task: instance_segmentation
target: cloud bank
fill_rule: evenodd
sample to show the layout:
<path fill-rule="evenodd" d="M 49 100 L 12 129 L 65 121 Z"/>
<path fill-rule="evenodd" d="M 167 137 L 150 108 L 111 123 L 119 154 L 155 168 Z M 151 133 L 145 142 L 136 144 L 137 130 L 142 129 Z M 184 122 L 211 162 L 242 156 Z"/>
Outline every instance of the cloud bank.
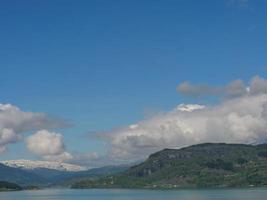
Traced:
<path fill-rule="evenodd" d="M 254 76 L 247 85 L 241 79 L 235 80 L 224 86 L 216 87 L 208 85 L 193 85 L 188 81 L 178 85 L 177 90 L 180 94 L 198 98 L 212 95 L 222 99 L 216 106 L 193 104 L 179 104 L 169 112 L 163 113 L 131 125 L 108 132 L 97 133 L 98 137 L 106 143 L 107 153 L 101 154 L 94 152 L 83 153 L 75 152 L 69 152 L 65 147 L 63 135 L 59 133 L 49 131 L 41 127 L 51 127 L 62 126 L 62 124 L 52 120 L 42 113 L 36 113 L 24 112 L 14 106 L 7 104 L 6 105 L 0 104 L 0 152 L 4 152 L 7 145 L 18 141 L 22 138 L 22 133 L 28 130 L 40 130 L 27 138 L 26 143 L 29 150 L 34 154 L 45 160 L 66 162 L 86 165 L 91 167 L 115 164 L 122 164 L 144 159 L 150 154 L 165 148 L 179 148 L 199 143 L 214 142 L 237 143 L 244 143 L 253 144 L 267 142 L 267 80 L 259 76 Z"/>
<path fill-rule="evenodd" d="M 245 143 L 253 144 L 267 142 L 267 80 L 255 75 L 251 80 L 247 86 L 242 80 L 235 80 L 224 86 L 218 87 L 207 85 L 194 85 L 187 81 L 177 86 L 177 90 L 179 93 L 193 97 L 202 97 L 212 95 L 220 98 L 221 102 L 214 106 L 194 104 L 180 104 L 170 111 L 122 128 L 112 131 L 103 133 L 98 133 L 98 137 L 106 142 L 107 152 L 104 156 L 94 152 L 82 153 L 77 152 L 73 153 L 66 151 L 62 134 L 50 132 L 44 130 L 36 133 L 28 138 L 27 145 L 30 151 L 46 160 L 57 160 L 90 166 L 100 166 L 114 164 L 122 164 L 144 159 L 150 154 L 165 148 L 179 148 L 195 144 L 208 142 Z"/>
<path fill-rule="evenodd" d="M 4 153 L 6 151 L 9 144 L 18 142 L 22 137 L 22 133 L 29 131 L 32 131 L 45 128 L 49 129 L 65 127 L 69 124 L 60 119 L 52 118 L 43 113 L 26 112 L 15 106 L 10 104 L 0 104 L 0 153 Z"/>
<path fill-rule="evenodd" d="M 171 111 L 137 123 L 128 127 L 98 135 L 100 138 L 104 139 L 109 147 L 109 157 L 115 160 L 141 159 L 154 152 L 166 148 L 178 148 L 198 143 L 213 142 L 240 143 L 259 143 L 267 141 L 267 81 L 259 76 L 254 76 L 247 87 L 242 80 L 236 80 L 223 87 L 201 86 L 188 85 L 188 81 L 178 86 L 178 92 L 195 97 L 202 95 L 216 95 L 224 97 L 222 102 L 215 106 L 193 105 L 180 104 Z"/>
<path fill-rule="evenodd" d="M 235 80 L 224 86 L 218 86 L 216 87 L 202 84 L 196 85 L 193 84 L 188 81 L 186 81 L 182 83 L 177 86 L 177 92 L 182 95 L 195 98 L 210 96 L 219 96 L 225 98 L 232 98 L 244 96 L 262 94 L 266 94 L 267 92 L 267 80 L 264 79 L 259 76 L 254 76 L 251 80 L 249 86 L 246 86 L 244 82 L 241 79 Z"/>

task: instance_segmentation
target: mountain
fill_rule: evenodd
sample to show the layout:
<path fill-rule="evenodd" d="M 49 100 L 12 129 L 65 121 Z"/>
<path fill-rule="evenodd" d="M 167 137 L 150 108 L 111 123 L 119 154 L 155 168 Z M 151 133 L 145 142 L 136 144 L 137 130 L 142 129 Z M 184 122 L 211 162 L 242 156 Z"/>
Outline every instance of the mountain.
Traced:
<path fill-rule="evenodd" d="M 3 181 L 0 181 L 0 191 L 13 191 L 22 190 L 22 188 L 18 185 L 16 184 Z"/>
<path fill-rule="evenodd" d="M 0 164 L 0 181 L 4 181 L 11 182 L 24 186 L 29 185 L 44 185 L 48 183 L 48 180 L 36 174 L 26 171 L 22 169 L 10 167 L 3 164 Z"/>
<path fill-rule="evenodd" d="M 95 168 L 87 170 L 83 170 L 87 168 L 85 168 L 77 165 L 73 165 L 64 163 L 50 162 L 23 160 L 12 160 L 10 161 L 0 161 L 5 164 L 0 164 L 0 181 L 4 181 L 13 182 L 18 184 L 24 186 L 32 185 L 45 187 L 53 185 L 67 186 L 71 185 L 72 183 L 85 178 L 91 177 L 96 177 L 121 172 L 129 168 L 125 166 L 108 166 L 99 168 Z"/>
<path fill-rule="evenodd" d="M 56 186 L 70 187 L 73 183 L 84 180 L 91 178 L 89 179 L 95 178 L 93 179 L 98 178 L 100 177 L 123 172 L 130 168 L 126 165 L 122 165 L 120 166 L 106 166 L 98 168 L 94 168 L 90 169 L 91 170 L 77 172 L 69 174 L 65 174 L 64 176 L 53 177 L 57 179 L 57 180 L 55 183 Z"/>
<path fill-rule="evenodd" d="M 240 187 L 263 186 L 267 186 L 267 144 L 258 145 L 230 144 L 219 143 L 215 144 L 210 143 L 206 143 L 179 149 L 165 149 L 153 154 L 144 162 L 138 165 L 134 166 L 122 173 L 115 175 L 111 175 L 99 178 L 82 180 L 72 185 L 73 188 L 169 188 L 180 188 L 211 187 Z"/>
<path fill-rule="evenodd" d="M 1 163 L 7 166 L 12 167 L 26 169 L 35 169 L 42 168 L 60 171 L 69 171 L 74 172 L 83 171 L 87 170 L 87 168 L 82 166 L 70 164 L 59 162 L 41 161 L 23 160 L 9 160 L 5 161 L 0 161 L 0 163 Z"/>

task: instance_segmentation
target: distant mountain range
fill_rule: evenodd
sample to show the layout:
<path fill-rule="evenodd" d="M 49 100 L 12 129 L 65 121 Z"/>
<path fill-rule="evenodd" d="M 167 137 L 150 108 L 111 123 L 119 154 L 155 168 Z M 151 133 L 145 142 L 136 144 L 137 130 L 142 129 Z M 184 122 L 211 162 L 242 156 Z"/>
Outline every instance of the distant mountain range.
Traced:
<path fill-rule="evenodd" d="M 97 177 L 103 175 L 107 175 L 113 173 L 121 172 L 128 168 L 125 166 L 108 166 L 99 168 L 95 168 L 87 170 L 85 167 L 63 163 L 55 162 L 38 161 L 24 160 L 13 160 L 9 161 L 1 161 L 0 166 L 0 181 L 5 181 L 15 183 L 20 185 L 24 187 L 27 186 L 40 186 L 44 187 L 55 186 L 68 186 L 75 182 L 84 178 L 93 177 Z"/>
<path fill-rule="evenodd" d="M 165 149 L 153 154 L 144 162 L 116 175 L 110 175 L 96 179 L 89 178 L 73 184 L 72 188 L 151 188 L 170 189 L 177 188 L 234 187 L 244 187 L 267 186 L 267 144 L 258 145 L 230 144 L 215 144 L 207 143 L 192 146 L 180 149 Z"/>
<path fill-rule="evenodd" d="M 43 168 L 61 171 L 68 171 L 73 172 L 84 171 L 88 169 L 88 168 L 82 166 L 70 164 L 59 162 L 42 161 L 24 160 L 9 160 L 5 161 L 0 161 L 0 163 L 1 163 L 7 166 L 12 167 L 26 169 L 30 169 Z"/>
<path fill-rule="evenodd" d="M 150 155 L 148 159 L 140 164 L 131 167 L 127 166 L 109 166 L 87 170 L 80 166 L 62 163 L 37 161 L 17 160 L 19 161 L 3 161 L 0 165 L 0 181 L 15 183 L 27 189 L 27 186 L 56 187 L 89 188 L 154 188 L 165 189 L 184 188 L 207 187 L 242 187 L 267 186 L 267 144 L 256 145 L 234 144 L 227 144 L 219 143 L 217 144 L 208 143 L 204 144 L 200 144 L 180 149 L 166 149 Z"/>
<path fill-rule="evenodd" d="M 7 166 L 3 164 L 0 164 L 0 181 L 5 181 L 15 183 L 21 185 L 45 185 L 49 183 L 49 180 L 46 179 L 41 176 L 36 174 L 19 168 L 15 168 Z"/>

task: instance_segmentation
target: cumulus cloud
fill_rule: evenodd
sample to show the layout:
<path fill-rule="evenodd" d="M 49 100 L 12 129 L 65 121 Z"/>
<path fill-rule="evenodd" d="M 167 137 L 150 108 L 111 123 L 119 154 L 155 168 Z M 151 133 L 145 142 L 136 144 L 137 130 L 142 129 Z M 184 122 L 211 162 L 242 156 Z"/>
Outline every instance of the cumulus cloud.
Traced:
<path fill-rule="evenodd" d="M 207 85 L 201 84 L 203 85 L 194 85 L 188 81 L 182 83 L 177 86 L 177 92 L 187 96 L 195 97 L 199 97 L 211 95 L 216 95 L 220 92 L 221 88 L 211 87 Z"/>
<path fill-rule="evenodd" d="M 55 161 L 64 161 L 72 159 L 73 157 L 71 154 L 65 151 L 65 146 L 63 137 L 60 133 L 50 132 L 46 130 L 41 130 L 28 137 L 26 141 L 27 143 L 27 148 L 33 153 L 41 157 L 46 160 Z"/>
<path fill-rule="evenodd" d="M 3 128 L 0 133 L 0 145 L 4 145 L 10 143 L 14 143 L 18 141 L 19 139 L 20 141 L 21 136 L 14 132 L 14 130 L 12 129 Z"/>
<path fill-rule="evenodd" d="M 47 161 L 51 161 L 64 162 L 81 165 L 89 167 L 89 168 L 102 166 L 113 162 L 105 155 L 100 155 L 95 152 L 86 152 L 88 153 L 75 152 L 71 153 L 67 151 L 64 141 L 63 135 L 59 133 L 53 132 L 46 130 L 40 130 L 35 133 L 27 138 L 26 143 L 28 150 L 32 153 L 36 155 L 40 158 Z"/>
<path fill-rule="evenodd" d="M 222 95 L 223 95 L 227 98 L 233 98 L 243 96 L 248 94 L 249 93 L 248 88 L 247 88 L 242 80 L 238 79 L 239 80 L 235 80 L 231 82 L 227 85 L 220 91 L 222 91 Z"/>
<path fill-rule="evenodd" d="M 22 138 L 22 133 L 30 131 L 36 130 L 44 128 L 54 128 L 65 127 L 69 125 L 63 120 L 50 117 L 43 113 L 26 112 L 15 106 L 10 104 L 0 104 L 0 153 L 5 152 L 8 144 L 14 143 L 18 141 Z"/>
<path fill-rule="evenodd" d="M 205 84 L 199 85 L 195 85 L 187 81 L 182 83 L 177 86 L 177 92 L 182 95 L 196 98 L 200 97 L 213 96 L 219 96 L 223 98 L 233 98 L 258 94 L 262 94 L 267 93 L 267 80 L 264 79 L 258 76 L 254 76 L 251 80 L 249 86 L 246 86 L 244 82 L 241 79 L 235 80 L 224 86 L 217 86 L 203 85 Z"/>
<path fill-rule="evenodd" d="M 248 92 L 253 95 L 258 94 L 262 94 L 267 93 L 267 80 L 264 79 L 259 76 L 254 76 L 256 77 L 253 77 L 250 83 L 249 91 Z"/>
<path fill-rule="evenodd" d="M 28 137 L 26 141 L 28 149 L 33 153 L 43 159 L 53 161 L 66 161 L 70 163 L 82 164 L 89 166 L 101 166 L 109 164 L 122 164 L 146 158 L 150 154 L 165 148 L 179 148 L 190 145 L 208 142 L 245 143 L 261 143 L 267 141 L 267 80 L 258 76 L 254 76 L 247 85 L 241 80 L 235 80 L 224 86 L 219 87 L 215 87 L 207 85 L 194 85 L 189 82 L 182 83 L 177 87 L 177 91 L 185 95 L 196 97 L 203 97 L 209 95 L 221 97 L 221 101 L 216 105 L 180 104 L 168 112 L 161 113 L 139 122 L 110 132 L 98 133 L 98 137 L 106 142 L 107 154 L 100 154 L 94 152 L 88 153 L 67 152 L 62 134 L 45 130 L 38 131 L 34 134 Z M 40 114 L 36 113 L 26 113 L 15 109 L 9 113 L 9 118 L 3 105 L 0 114 L 0 152 L 6 151 L 6 145 L 20 140 L 21 136 L 21 132 L 43 126 L 47 120 L 42 120 L 45 115 L 41 114 L 43 117 L 37 118 Z M 36 118 L 39 119 L 37 125 L 30 125 L 32 121 L 36 122 Z M 15 113 L 25 113 L 19 117 Z"/>
<path fill-rule="evenodd" d="M 219 104 L 214 106 L 193 104 L 181 104 L 172 110 L 168 112 L 120 129 L 105 133 L 101 133 L 99 137 L 105 140 L 109 149 L 108 155 L 111 159 L 119 161 L 134 159 L 136 160 L 141 159 L 154 152 L 166 148 L 178 148 L 194 144 L 209 142 L 242 143 L 259 143 L 267 141 L 267 81 L 259 76 L 254 76 L 247 87 L 242 80 L 236 80 L 219 90 L 224 91 L 224 95 L 232 98 L 225 98 Z"/>
<path fill-rule="evenodd" d="M 165 148 L 179 148 L 195 144 L 209 142 L 242 143 L 261 143 L 267 141 L 267 81 L 259 76 L 254 76 L 247 86 L 242 80 L 235 80 L 223 87 L 201 86 L 196 87 L 188 82 L 180 88 L 183 92 L 195 97 L 203 95 L 217 95 L 224 98 L 216 105 L 212 106 L 208 105 L 190 104 L 180 104 L 168 112 L 162 113 L 139 122 L 113 131 L 98 133 L 98 137 L 106 142 L 107 150 L 107 154 L 99 154 L 94 152 L 88 153 L 69 153 L 66 149 L 64 143 L 63 137 L 60 133 L 49 132 L 45 130 L 39 131 L 27 139 L 27 145 L 30 151 L 46 160 L 66 161 L 70 163 L 81 164 L 92 167 L 101 166 L 109 164 L 123 164 L 138 160 L 144 159 L 150 154 Z"/>

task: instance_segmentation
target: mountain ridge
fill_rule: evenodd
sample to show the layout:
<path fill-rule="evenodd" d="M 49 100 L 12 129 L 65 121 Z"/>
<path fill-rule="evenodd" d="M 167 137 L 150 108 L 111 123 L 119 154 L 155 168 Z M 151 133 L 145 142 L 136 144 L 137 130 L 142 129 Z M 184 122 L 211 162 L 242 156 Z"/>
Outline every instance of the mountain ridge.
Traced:
<path fill-rule="evenodd" d="M 38 175 L 27 171 L 19 168 L 16 168 L 10 167 L 0 163 L 0 181 L 3 181 L 10 182 L 18 184 L 22 186 L 29 185 L 46 185 L 48 181 L 48 180 Z"/>
<path fill-rule="evenodd" d="M 27 186 L 37 186 L 41 187 L 60 186 L 69 187 L 71 183 L 84 178 L 101 176 L 116 173 L 121 172 L 127 169 L 127 166 L 108 166 L 97 168 L 93 168 L 88 170 L 78 171 L 62 171 L 54 169 L 44 168 L 23 168 L 18 166 L 12 167 L 0 163 L 0 181 L 12 182 L 20 185 L 24 187 Z"/>
<path fill-rule="evenodd" d="M 165 149 L 150 155 L 146 161 L 138 165 L 133 166 L 128 170 L 117 175 L 108 176 L 97 179 L 89 179 L 73 184 L 73 188 L 162 188 L 160 189 L 207 187 L 244 187 L 267 186 L 267 144 L 258 145 L 236 144 L 214 143 L 205 143 L 177 149 Z"/>
<path fill-rule="evenodd" d="M 85 171 L 89 169 L 86 167 L 72 164 L 60 162 L 42 161 L 27 160 L 23 159 L 18 159 L 20 160 L 10 160 L 0 161 L 0 163 L 1 163 L 7 166 L 16 168 L 29 169 L 45 168 L 48 169 L 62 171 L 68 171 L 72 172 Z"/>

